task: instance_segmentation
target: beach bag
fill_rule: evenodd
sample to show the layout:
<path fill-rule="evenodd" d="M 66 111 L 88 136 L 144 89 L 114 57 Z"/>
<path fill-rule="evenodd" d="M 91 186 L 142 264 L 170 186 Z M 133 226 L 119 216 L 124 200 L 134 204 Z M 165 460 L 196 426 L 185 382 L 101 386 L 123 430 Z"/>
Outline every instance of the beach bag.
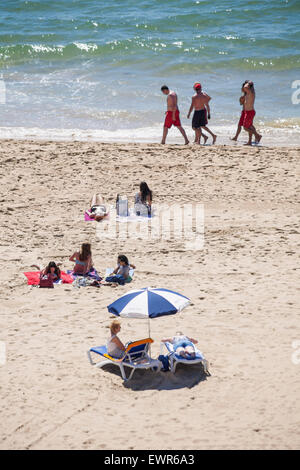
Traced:
<path fill-rule="evenodd" d="M 42 288 L 54 288 L 53 279 L 51 274 L 50 273 L 46 274 L 41 273 L 40 276 L 39 287 Z"/>
<path fill-rule="evenodd" d="M 161 356 L 158 356 L 158 360 L 162 363 L 162 366 L 161 371 L 165 372 L 169 371 L 169 360 L 168 356 L 163 355 L 159 355 Z"/>
<path fill-rule="evenodd" d="M 117 201 L 116 205 L 117 215 L 123 217 L 127 217 L 128 215 L 128 200 L 126 196 L 122 196 L 118 195 L 117 197 Z"/>

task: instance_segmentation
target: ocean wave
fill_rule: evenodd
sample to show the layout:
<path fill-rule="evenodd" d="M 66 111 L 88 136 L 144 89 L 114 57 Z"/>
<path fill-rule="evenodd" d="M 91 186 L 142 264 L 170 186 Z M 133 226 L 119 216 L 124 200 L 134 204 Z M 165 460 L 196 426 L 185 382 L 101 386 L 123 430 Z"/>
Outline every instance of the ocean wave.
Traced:
<path fill-rule="evenodd" d="M 145 41 L 141 37 L 125 40 L 113 40 L 103 44 L 76 41 L 66 45 L 30 44 L 20 44 L 9 46 L 0 46 L 0 66 L 10 66 L 17 64 L 30 62 L 38 60 L 43 61 L 55 61 L 83 59 L 107 60 L 107 64 L 112 62 L 114 66 L 135 63 L 147 59 L 149 66 L 161 66 L 164 73 L 194 73 L 200 68 L 207 71 L 217 68 L 222 68 L 248 70 L 272 70 L 276 71 L 296 69 L 300 67 L 300 55 L 295 48 L 293 53 L 286 53 L 281 56 L 276 53 L 261 55 L 257 54 L 260 49 L 256 49 L 256 56 L 251 51 L 248 56 L 245 50 L 237 57 L 218 42 L 217 47 L 213 52 L 211 46 L 202 44 L 189 46 L 183 41 L 174 41 L 170 44 L 157 40 Z M 224 37 L 223 42 L 228 41 Z"/>

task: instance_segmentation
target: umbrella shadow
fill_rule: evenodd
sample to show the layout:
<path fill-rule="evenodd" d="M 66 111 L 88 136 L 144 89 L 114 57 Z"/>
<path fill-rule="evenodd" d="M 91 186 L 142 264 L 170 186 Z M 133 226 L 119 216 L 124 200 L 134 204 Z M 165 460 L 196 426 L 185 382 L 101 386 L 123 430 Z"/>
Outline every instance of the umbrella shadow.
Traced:
<path fill-rule="evenodd" d="M 210 374 L 206 374 L 202 365 L 200 364 L 187 366 L 179 364 L 176 369 L 176 373 L 158 371 L 160 372 L 154 372 L 150 370 L 136 370 L 131 380 L 123 383 L 124 388 L 130 389 L 134 391 L 157 390 L 157 391 L 168 390 L 173 390 L 187 388 L 192 388 L 204 381 L 205 381 Z M 122 379 L 119 368 L 109 364 L 102 367 L 102 370 L 113 374 L 120 377 Z M 130 369 L 125 367 L 126 374 L 129 375 Z"/>

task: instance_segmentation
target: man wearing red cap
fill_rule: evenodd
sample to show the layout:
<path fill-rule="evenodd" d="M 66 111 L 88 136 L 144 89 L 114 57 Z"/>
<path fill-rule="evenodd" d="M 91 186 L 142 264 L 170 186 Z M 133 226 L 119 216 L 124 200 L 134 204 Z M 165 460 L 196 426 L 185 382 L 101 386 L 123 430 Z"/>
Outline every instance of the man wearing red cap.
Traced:
<path fill-rule="evenodd" d="M 216 141 L 217 136 L 207 127 L 207 118 L 210 119 L 210 111 L 209 102 L 211 99 L 207 94 L 202 91 L 202 87 L 200 83 L 196 82 L 193 87 L 196 93 L 192 98 L 192 102 L 188 113 L 187 118 L 189 118 L 192 111 L 194 108 L 194 113 L 192 123 L 192 127 L 195 131 L 196 137 L 196 141 L 199 145 L 200 143 L 201 136 L 203 136 L 206 144 L 207 137 L 202 132 L 202 128 L 206 130 L 213 138 L 213 145 Z"/>
<path fill-rule="evenodd" d="M 189 141 L 180 121 L 179 110 L 177 104 L 177 94 L 173 91 L 169 90 L 169 89 L 165 84 L 161 88 L 162 93 L 167 95 L 167 110 L 164 124 L 163 135 L 162 139 L 161 144 L 165 144 L 166 139 L 168 132 L 172 125 L 178 128 L 185 140 L 185 145 L 189 144 Z"/>

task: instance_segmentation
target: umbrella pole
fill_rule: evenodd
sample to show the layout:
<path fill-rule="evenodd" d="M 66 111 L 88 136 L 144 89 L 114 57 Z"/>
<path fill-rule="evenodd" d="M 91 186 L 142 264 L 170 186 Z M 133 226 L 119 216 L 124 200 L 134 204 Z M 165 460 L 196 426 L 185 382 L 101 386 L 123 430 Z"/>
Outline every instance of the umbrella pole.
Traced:
<path fill-rule="evenodd" d="M 148 337 L 151 338 L 150 333 L 151 335 L 150 328 L 150 317 L 148 317 Z M 149 354 L 151 358 L 151 344 L 149 344 Z"/>

